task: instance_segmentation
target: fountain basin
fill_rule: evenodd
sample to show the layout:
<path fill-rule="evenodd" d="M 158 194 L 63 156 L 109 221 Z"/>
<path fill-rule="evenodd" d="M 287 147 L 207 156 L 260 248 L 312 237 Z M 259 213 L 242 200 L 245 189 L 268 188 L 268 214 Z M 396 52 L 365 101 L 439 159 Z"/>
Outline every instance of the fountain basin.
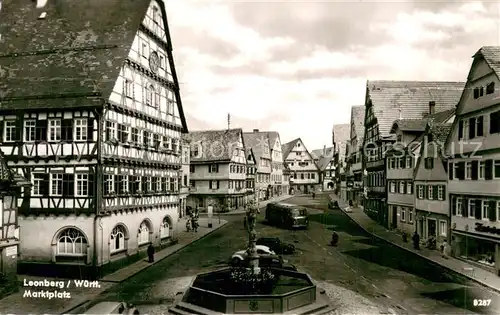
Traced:
<path fill-rule="evenodd" d="M 325 314 L 333 310 L 327 298 L 316 286 L 308 274 L 295 271 L 275 268 L 267 268 L 276 276 L 272 282 L 263 283 L 264 286 L 252 293 L 237 285 L 232 281 L 231 274 L 234 270 L 230 267 L 215 271 L 197 275 L 192 282 L 189 288 L 182 296 L 174 307 L 169 310 L 170 314 L 301 314 Z"/>

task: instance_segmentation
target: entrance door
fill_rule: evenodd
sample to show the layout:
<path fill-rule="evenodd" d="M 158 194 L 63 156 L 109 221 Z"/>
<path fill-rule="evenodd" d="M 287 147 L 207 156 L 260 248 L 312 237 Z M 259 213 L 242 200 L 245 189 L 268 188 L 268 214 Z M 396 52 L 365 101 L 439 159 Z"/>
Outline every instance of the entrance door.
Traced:
<path fill-rule="evenodd" d="M 433 236 L 436 237 L 437 233 L 437 227 L 436 220 L 430 219 L 429 218 L 427 224 L 428 228 L 428 231 L 427 229 L 428 234 L 427 237 Z"/>
<path fill-rule="evenodd" d="M 395 206 L 391 206 L 392 208 L 392 217 L 391 228 L 395 229 L 396 227 L 397 229 L 397 207 Z"/>

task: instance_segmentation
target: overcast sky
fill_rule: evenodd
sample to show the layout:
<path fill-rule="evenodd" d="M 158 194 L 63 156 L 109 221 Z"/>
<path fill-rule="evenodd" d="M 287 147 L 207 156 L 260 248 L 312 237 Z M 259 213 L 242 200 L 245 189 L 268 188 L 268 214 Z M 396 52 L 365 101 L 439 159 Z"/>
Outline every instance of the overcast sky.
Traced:
<path fill-rule="evenodd" d="M 167 0 L 167 9 L 183 103 L 190 130 L 227 128 L 227 114 L 231 113 L 231 127 L 239 127 L 248 132 L 255 128 L 279 131 L 283 143 L 301 137 L 309 151 L 331 144 L 332 124 L 349 123 L 351 106 L 364 104 L 366 80 L 434 80 L 465 81 L 472 60 L 471 56 L 483 45 L 499 45 L 500 33 L 500 11 L 497 3 L 476 1 L 468 2 L 449 1 L 407 2 L 370 1 L 356 2 L 324 1 L 247 1 Z"/>

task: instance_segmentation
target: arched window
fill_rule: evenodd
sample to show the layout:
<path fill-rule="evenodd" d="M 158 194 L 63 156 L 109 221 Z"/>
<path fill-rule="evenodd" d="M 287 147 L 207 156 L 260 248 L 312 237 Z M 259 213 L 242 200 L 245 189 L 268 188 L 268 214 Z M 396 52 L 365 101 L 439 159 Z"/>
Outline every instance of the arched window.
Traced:
<path fill-rule="evenodd" d="M 145 244 L 150 242 L 150 228 L 147 222 L 145 221 L 143 221 L 140 226 L 139 228 L 138 235 L 138 244 L 141 245 Z"/>
<path fill-rule="evenodd" d="M 87 248 L 88 242 L 86 238 L 79 230 L 72 228 L 67 228 L 59 234 L 57 241 L 57 255 L 62 256 L 68 256 L 83 257 L 87 255 Z"/>
<path fill-rule="evenodd" d="M 171 221 L 169 217 L 165 217 L 162 222 L 160 232 L 161 239 L 164 239 L 170 237 L 170 231 L 172 228 L 172 226 Z"/>
<path fill-rule="evenodd" d="M 126 249 L 126 240 L 125 238 L 126 232 L 125 228 L 121 225 L 117 225 L 112 231 L 111 233 L 110 240 L 110 253 L 114 253 L 122 251 Z"/>

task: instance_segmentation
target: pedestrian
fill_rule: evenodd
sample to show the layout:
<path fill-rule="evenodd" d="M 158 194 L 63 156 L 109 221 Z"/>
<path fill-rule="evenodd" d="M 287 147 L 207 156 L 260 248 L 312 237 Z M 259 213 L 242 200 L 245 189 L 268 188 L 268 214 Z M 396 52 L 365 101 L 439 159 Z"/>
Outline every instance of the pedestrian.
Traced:
<path fill-rule="evenodd" d="M 149 263 L 153 263 L 154 261 L 154 254 L 155 250 L 152 244 L 152 242 L 150 242 L 149 247 L 148 245 L 147 251 Z"/>
<path fill-rule="evenodd" d="M 442 251 L 442 257 L 446 259 L 451 255 L 451 247 L 447 242 L 446 240 L 445 240 L 442 245 L 443 250 Z"/>
<path fill-rule="evenodd" d="M 315 199 L 315 192 L 312 192 L 312 198 Z"/>
<path fill-rule="evenodd" d="M 332 234 L 331 246 L 337 246 L 339 237 L 337 233 L 334 230 Z"/>
<path fill-rule="evenodd" d="M 412 237 L 413 245 L 414 249 L 419 250 L 420 248 L 420 237 L 416 230 Z"/>
<path fill-rule="evenodd" d="M 244 223 L 243 221 L 244 225 L 244 229 L 247 229 L 248 224 L 247 223 L 247 216 L 244 217 Z"/>
<path fill-rule="evenodd" d="M 188 216 L 186 223 L 186 231 L 189 232 L 191 231 L 191 220 Z"/>

